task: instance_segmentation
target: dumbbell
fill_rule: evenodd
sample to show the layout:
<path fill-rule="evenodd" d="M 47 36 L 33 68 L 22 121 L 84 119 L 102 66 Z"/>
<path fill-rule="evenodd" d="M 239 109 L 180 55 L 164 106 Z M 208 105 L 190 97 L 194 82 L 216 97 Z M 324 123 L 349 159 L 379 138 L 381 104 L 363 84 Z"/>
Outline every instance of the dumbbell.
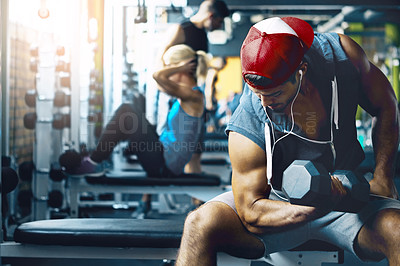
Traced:
<path fill-rule="evenodd" d="M 49 207 L 54 208 L 61 208 L 63 204 L 63 202 L 64 196 L 62 192 L 58 190 L 53 190 L 49 192 L 48 196 L 48 200 L 47 202 Z"/>
<path fill-rule="evenodd" d="M 33 173 L 35 169 L 35 165 L 34 165 L 33 161 L 27 161 L 20 163 L 18 167 L 18 175 L 21 180 L 21 181 L 30 182 L 32 181 L 33 177 Z"/>
<path fill-rule="evenodd" d="M 32 44 L 30 47 L 30 55 L 33 57 L 37 57 L 39 55 L 39 51 L 38 46 L 37 44 Z"/>
<path fill-rule="evenodd" d="M 1 191 L 2 195 L 5 195 L 9 193 L 14 190 L 17 186 L 19 181 L 18 176 L 15 170 L 10 167 L 5 166 L 1 168 Z"/>
<path fill-rule="evenodd" d="M 56 48 L 56 55 L 61 56 L 65 55 L 65 47 L 60 45 L 59 44 Z"/>
<path fill-rule="evenodd" d="M 57 90 L 54 95 L 54 100 L 53 100 L 55 108 L 56 107 L 60 107 L 69 106 L 71 103 L 71 95 L 69 91 L 63 90 Z"/>
<path fill-rule="evenodd" d="M 55 71 L 58 72 L 70 72 L 70 63 L 68 63 L 62 60 L 58 60 L 57 62 Z"/>
<path fill-rule="evenodd" d="M 37 94 L 36 90 L 28 90 L 25 94 L 25 103 L 26 103 L 28 107 L 30 107 L 34 108 L 36 105 L 36 100 Z"/>
<path fill-rule="evenodd" d="M 70 88 L 71 86 L 71 80 L 70 76 L 63 76 L 61 77 L 60 78 L 60 83 L 61 87 L 65 87 Z"/>
<path fill-rule="evenodd" d="M 37 72 L 38 70 L 38 59 L 35 57 L 34 57 L 30 59 L 30 70 L 33 72 Z"/>
<path fill-rule="evenodd" d="M 321 164 L 305 160 L 296 160 L 283 172 L 282 187 L 282 191 L 292 204 L 311 206 L 322 208 L 328 208 L 332 205 L 331 196 L 331 175 Z M 332 175 L 338 178 L 342 183 L 348 194 L 335 206 L 334 210 L 338 211 L 353 212 L 358 212 L 369 200 L 370 186 L 365 178 L 351 171 L 345 170 L 337 170 Z"/>
<path fill-rule="evenodd" d="M 17 174 L 15 170 L 9 166 L 5 166 L 5 164 L 2 164 L 1 171 L 1 185 L 0 183 L 1 191 L 1 214 L 3 218 L 5 218 L 9 216 L 9 206 L 10 206 L 8 202 L 7 194 L 13 191 L 17 186 L 19 182 L 19 179 Z M 10 158 L 10 165 L 11 163 L 11 158 L 9 157 L 2 156 L 2 162 L 7 159 Z"/>
<path fill-rule="evenodd" d="M 55 113 L 53 116 L 52 127 L 55 129 L 61 130 L 65 128 L 69 128 L 71 125 L 71 118 L 70 114 Z"/>
<path fill-rule="evenodd" d="M 59 163 L 63 169 L 64 170 L 68 172 L 68 171 L 72 170 L 80 165 L 82 158 L 81 154 L 80 154 L 76 151 L 72 149 L 68 150 L 66 150 L 59 158 Z"/>
<path fill-rule="evenodd" d="M 36 112 L 28 112 L 30 113 L 26 113 L 23 118 L 23 123 L 25 128 L 28 129 L 32 130 L 35 129 L 37 119 L 37 115 Z"/>
<path fill-rule="evenodd" d="M 62 168 L 58 162 L 54 162 L 52 163 L 51 164 L 49 174 L 50 179 L 55 182 L 60 182 L 67 178 L 63 171 L 62 172 Z"/>

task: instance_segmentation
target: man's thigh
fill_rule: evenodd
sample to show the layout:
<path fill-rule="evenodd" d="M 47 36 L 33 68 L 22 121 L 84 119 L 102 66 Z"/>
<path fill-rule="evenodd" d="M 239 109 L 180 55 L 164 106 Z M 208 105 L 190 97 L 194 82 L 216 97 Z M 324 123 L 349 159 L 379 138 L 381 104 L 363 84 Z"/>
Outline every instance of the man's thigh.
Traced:
<path fill-rule="evenodd" d="M 391 210 L 390 213 L 397 213 L 392 221 L 400 222 L 400 200 L 385 199 L 372 201 L 358 213 L 351 213 L 333 212 L 312 222 L 311 234 L 311 238 L 327 241 L 355 255 L 361 260 L 371 260 L 378 261 L 384 258 L 375 246 L 379 243 L 376 237 L 384 236 L 383 232 L 390 233 L 387 225 L 389 214 L 384 214 Z"/>
<path fill-rule="evenodd" d="M 358 235 L 354 245 L 355 250 L 360 258 L 364 260 L 370 260 L 375 261 L 380 260 L 394 251 L 394 252 L 398 253 L 400 249 L 400 209 L 384 209 L 371 216 L 361 229 Z"/>

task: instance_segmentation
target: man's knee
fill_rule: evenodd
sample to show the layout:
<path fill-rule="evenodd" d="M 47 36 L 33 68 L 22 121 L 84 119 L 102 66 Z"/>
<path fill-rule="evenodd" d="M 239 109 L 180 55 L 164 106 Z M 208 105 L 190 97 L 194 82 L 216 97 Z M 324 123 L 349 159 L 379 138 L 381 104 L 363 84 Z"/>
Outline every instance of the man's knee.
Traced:
<path fill-rule="evenodd" d="M 374 222 L 376 230 L 379 232 L 386 241 L 391 241 L 395 243 L 399 243 L 400 241 L 400 210 L 396 209 L 386 209 L 379 212 Z"/>
<path fill-rule="evenodd" d="M 231 208 L 223 203 L 217 202 L 211 202 L 203 205 L 188 215 L 185 222 L 185 232 L 194 235 L 200 235 L 204 237 L 212 237 L 220 233 L 223 226 L 223 220 L 225 216 L 226 208 Z"/>
<path fill-rule="evenodd" d="M 211 227 L 214 219 L 210 219 L 210 218 L 213 212 L 214 213 L 216 208 L 214 203 L 208 203 L 191 212 L 189 214 L 186 219 L 185 223 L 185 227 L 195 229 L 195 230 L 204 229 Z"/>

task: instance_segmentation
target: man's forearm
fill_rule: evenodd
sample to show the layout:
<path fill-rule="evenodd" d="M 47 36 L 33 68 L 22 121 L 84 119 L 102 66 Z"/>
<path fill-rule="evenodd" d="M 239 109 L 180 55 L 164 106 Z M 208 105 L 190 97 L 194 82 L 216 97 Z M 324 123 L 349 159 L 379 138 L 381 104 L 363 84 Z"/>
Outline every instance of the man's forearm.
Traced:
<path fill-rule="evenodd" d="M 295 205 L 286 202 L 264 199 L 260 199 L 253 204 L 252 208 L 243 214 L 242 220 L 248 230 L 255 234 L 274 233 L 290 229 L 322 216 L 323 212 L 314 207 Z"/>
<path fill-rule="evenodd" d="M 399 140 L 399 116 L 397 107 L 392 107 L 381 111 L 375 119 L 372 130 L 372 136 L 375 158 L 376 163 L 374 177 L 379 179 L 384 178 L 393 178 L 394 170 L 394 166 L 396 154 L 398 150 Z"/>

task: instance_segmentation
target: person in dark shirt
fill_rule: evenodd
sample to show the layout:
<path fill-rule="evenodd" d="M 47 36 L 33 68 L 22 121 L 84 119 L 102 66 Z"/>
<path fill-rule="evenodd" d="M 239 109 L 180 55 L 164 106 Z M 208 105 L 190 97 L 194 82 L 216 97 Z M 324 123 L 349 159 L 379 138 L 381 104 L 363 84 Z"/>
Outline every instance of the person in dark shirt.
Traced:
<path fill-rule="evenodd" d="M 207 31 L 212 31 L 222 27 L 224 18 L 228 16 L 230 13 L 228 8 L 224 1 L 220 0 L 206 0 L 201 3 L 197 12 L 187 20 L 174 26 L 167 36 L 171 36 L 163 50 L 163 54 L 171 45 L 181 44 L 185 44 L 189 46 L 195 51 L 200 50 L 207 52 L 209 51 L 208 44 Z M 185 170 L 186 172 L 197 173 L 201 172 L 201 167 L 200 162 L 202 145 L 193 155 Z M 163 108 L 162 105 L 165 105 L 165 99 L 158 104 L 158 108 Z M 162 116 L 158 116 L 158 120 L 161 125 L 164 120 Z M 199 82 L 204 83 L 205 81 L 200 80 Z M 160 130 L 159 125 L 157 130 Z"/>
<path fill-rule="evenodd" d="M 174 26 L 168 34 L 171 38 L 166 41 L 166 46 L 162 49 L 163 53 L 170 47 L 177 44 L 186 44 L 196 51 L 201 50 L 207 52 L 209 51 L 208 44 L 207 31 L 213 31 L 221 28 L 225 17 L 229 16 L 229 10 L 224 1 L 218 0 L 205 0 L 200 4 L 199 9 L 196 14 L 195 14 L 188 19 Z"/>

